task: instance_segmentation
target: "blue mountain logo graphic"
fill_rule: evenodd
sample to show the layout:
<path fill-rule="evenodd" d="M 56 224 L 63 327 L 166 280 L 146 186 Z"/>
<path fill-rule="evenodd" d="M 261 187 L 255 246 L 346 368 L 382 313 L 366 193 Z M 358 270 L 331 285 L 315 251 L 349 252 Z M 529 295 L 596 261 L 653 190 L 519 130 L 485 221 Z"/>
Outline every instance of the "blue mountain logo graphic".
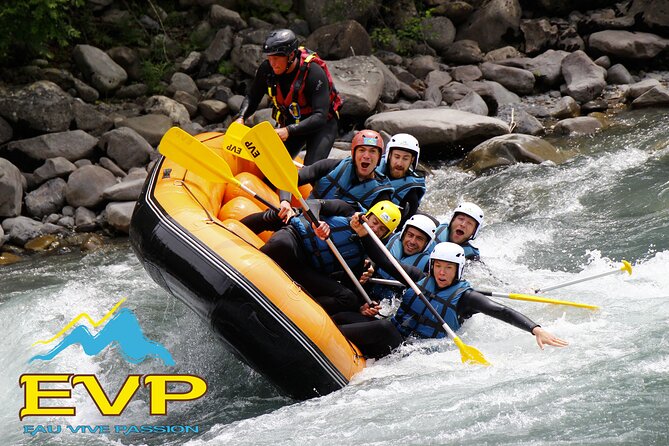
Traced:
<path fill-rule="evenodd" d="M 119 311 L 97 334 L 93 335 L 85 325 L 79 325 L 63 338 L 61 342 L 47 353 L 43 355 L 36 355 L 29 359 L 29 363 L 37 359 L 47 361 L 52 359 L 62 351 L 71 345 L 80 344 L 87 355 L 92 356 L 96 355 L 110 345 L 118 347 L 125 360 L 134 364 L 138 364 L 149 358 L 159 358 L 167 366 L 172 366 L 176 364 L 168 350 L 162 345 L 145 337 L 136 316 L 130 309 L 124 308 Z"/>

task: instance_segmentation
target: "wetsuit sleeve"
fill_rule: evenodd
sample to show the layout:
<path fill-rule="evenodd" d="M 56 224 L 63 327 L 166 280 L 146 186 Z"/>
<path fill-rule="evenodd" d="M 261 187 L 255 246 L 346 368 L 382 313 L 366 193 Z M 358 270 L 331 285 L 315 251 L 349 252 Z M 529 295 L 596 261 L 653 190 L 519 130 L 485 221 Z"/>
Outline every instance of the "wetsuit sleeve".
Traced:
<path fill-rule="evenodd" d="M 376 265 L 377 269 L 380 268 L 392 275 L 393 278 L 401 282 L 408 287 L 409 285 L 406 281 L 370 236 L 365 236 L 360 239 L 367 255 Z M 414 282 L 418 281 L 425 277 L 426 274 L 421 270 L 413 266 L 407 265 L 400 263 L 405 271 Z"/>
<path fill-rule="evenodd" d="M 250 86 L 246 96 L 243 101 L 237 116 L 245 119 L 256 111 L 260 102 L 266 93 L 267 91 L 267 83 L 266 78 L 270 73 L 271 67 L 267 61 L 263 61 L 259 67 L 252 83 Z"/>
<path fill-rule="evenodd" d="M 318 201 L 320 205 L 321 209 L 321 215 L 326 216 L 341 216 L 350 217 L 356 212 L 356 208 L 352 205 L 343 200 L 339 199 L 327 199 L 323 200 L 320 199 L 316 200 L 308 200 L 308 202 L 314 201 Z"/>
<path fill-rule="evenodd" d="M 384 192 L 380 192 L 372 203 L 372 205 L 373 205 L 381 201 L 387 200 L 390 201 L 392 197 L 392 191 L 382 191 Z"/>
<path fill-rule="evenodd" d="M 460 298 L 457 305 L 457 314 L 466 319 L 477 313 L 482 313 L 503 321 L 531 333 L 533 329 L 539 325 L 535 323 L 523 314 L 511 308 L 491 300 L 482 294 L 472 290 L 467 290 Z"/>
<path fill-rule="evenodd" d="M 324 70 L 317 63 L 310 63 L 304 84 L 305 88 L 304 93 L 312 108 L 312 113 L 307 117 L 296 124 L 291 124 L 287 126 L 289 135 L 301 135 L 317 131 L 326 123 L 330 105 L 330 93 L 328 80 Z"/>
<path fill-rule="evenodd" d="M 298 186 L 301 186 L 305 184 L 312 184 L 324 177 L 334 169 L 338 165 L 341 160 L 328 158 L 326 159 L 320 160 L 311 165 L 300 168 L 298 172 Z M 279 197 L 281 201 L 290 201 L 290 192 L 284 191 L 279 191 Z"/>

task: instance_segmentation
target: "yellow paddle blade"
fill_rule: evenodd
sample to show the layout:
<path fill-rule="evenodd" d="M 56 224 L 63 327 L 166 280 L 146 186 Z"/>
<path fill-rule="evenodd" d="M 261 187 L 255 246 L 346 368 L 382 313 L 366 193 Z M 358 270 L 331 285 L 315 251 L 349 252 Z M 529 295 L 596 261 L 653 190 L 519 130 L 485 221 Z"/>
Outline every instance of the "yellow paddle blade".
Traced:
<path fill-rule="evenodd" d="M 250 129 L 248 126 L 234 122 L 230 124 L 223 137 L 222 148 L 228 152 L 234 155 L 253 162 L 253 158 L 249 152 L 243 147 L 243 140 L 246 134 Z"/>
<path fill-rule="evenodd" d="M 599 306 L 581 303 L 548 298 L 540 296 L 536 296 L 524 294 L 511 293 L 507 295 L 511 299 L 527 301 L 536 302 L 546 303 L 560 305 L 564 305 L 582 308 L 593 309 L 599 309 Z"/>
<path fill-rule="evenodd" d="M 458 336 L 454 336 L 453 340 L 460 350 L 462 362 L 465 363 L 475 363 L 480 364 L 486 366 L 490 366 L 490 364 L 484 357 L 480 351 L 473 347 L 466 345 Z"/>
<path fill-rule="evenodd" d="M 288 191 L 297 197 L 301 197 L 297 184 L 298 182 L 298 172 L 283 142 L 277 134 L 271 124 L 267 121 L 263 121 L 248 131 L 243 139 L 244 146 L 249 152 L 257 166 L 263 173 L 277 188 Z"/>
<path fill-rule="evenodd" d="M 632 268 L 631 263 L 625 260 L 622 260 L 623 265 L 620 269 L 622 270 L 620 271 L 626 271 L 630 276 L 632 273 Z"/>
<path fill-rule="evenodd" d="M 172 127 L 163 136 L 159 145 L 159 152 L 169 159 L 175 162 L 188 170 L 209 181 L 218 183 L 229 182 L 235 184 L 240 182 L 233 176 L 230 168 L 226 161 L 211 149 L 189 134 L 178 127 Z"/>

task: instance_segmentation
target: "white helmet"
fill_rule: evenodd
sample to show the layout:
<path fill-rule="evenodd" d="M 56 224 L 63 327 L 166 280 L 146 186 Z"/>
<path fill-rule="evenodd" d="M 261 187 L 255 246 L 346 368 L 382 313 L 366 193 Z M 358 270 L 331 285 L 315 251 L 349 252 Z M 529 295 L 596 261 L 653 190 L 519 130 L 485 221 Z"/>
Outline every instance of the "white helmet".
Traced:
<path fill-rule="evenodd" d="M 463 272 L 466 261 L 464 250 L 460 245 L 450 242 L 443 242 L 437 244 L 430 255 L 430 273 L 432 273 L 434 261 L 436 260 L 440 260 L 457 264 L 458 268 L 457 276 L 455 277 L 455 281 L 459 281 L 462 277 Z"/>
<path fill-rule="evenodd" d="M 434 221 L 429 217 L 425 215 L 420 214 L 416 214 L 409 218 L 405 223 L 400 236 L 401 241 L 409 225 L 419 230 L 425 234 L 429 239 L 424 248 L 423 251 L 428 247 L 435 237 L 436 225 Z"/>
<path fill-rule="evenodd" d="M 412 135 L 405 133 L 398 133 L 400 134 L 393 135 L 387 144 L 385 153 L 386 163 L 392 149 L 400 149 L 411 153 L 415 156 L 412 165 L 412 169 L 416 169 L 420 153 L 420 147 L 417 139 Z"/>
<path fill-rule="evenodd" d="M 472 240 L 476 238 L 483 224 L 484 214 L 482 209 L 477 205 L 473 203 L 469 202 L 463 202 L 456 207 L 448 227 L 452 226 L 451 225 L 453 220 L 458 213 L 467 215 L 472 218 L 477 222 L 477 226 L 471 238 Z"/>

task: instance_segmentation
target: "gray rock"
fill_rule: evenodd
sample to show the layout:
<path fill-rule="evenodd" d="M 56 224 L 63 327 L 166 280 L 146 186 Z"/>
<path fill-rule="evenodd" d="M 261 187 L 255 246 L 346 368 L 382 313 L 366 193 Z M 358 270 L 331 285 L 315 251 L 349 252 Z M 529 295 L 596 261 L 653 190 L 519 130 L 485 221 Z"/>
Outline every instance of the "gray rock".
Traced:
<path fill-rule="evenodd" d="M 184 125 L 190 121 L 190 117 L 186 108 L 181 104 L 174 100 L 162 95 L 155 95 L 148 99 L 145 104 L 145 111 L 149 114 L 162 114 L 169 117 L 174 125 Z"/>
<path fill-rule="evenodd" d="M 173 99 L 184 106 L 188 113 L 191 118 L 197 113 L 198 100 L 194 97 L 188 93 L 183 91 L 176 91 L 174 94 Z"/>
<path fill-rule="evenodd" d="M 450 44 L 452 44 L 455 38 L 456 30 L 452 22 L 447 17 L 439 16 L 423 18 L 421 24 L 421 28 L 423 36 L 428 45 L 433 48 L 439 53 L 447 49 Z"/>
<path fill-rule="evenodd" d="M 167 93 L 173 96 L 178 91 L 183 91 L 196 98 L 200 98 L 200 93 L 197 85 L 193 79 L 188 75 L 184 73 L 177 72 L 172 75 L 168 89 L 167 88 Z"/>
<path fill-rule="evenodd" d="M 97 145 L 98 139 L 81 130 L 74 130 L 57 133 L 47 134 L 32 138 L 10 142 L 7 147 L 10 151 L 17 150 L 34 159 L 39 160 L 46 160 L 50 158 L 63 157 L 70 161 L 75 161 L 83 158 L 87 158 L 92 155 L 96 145 Z"/>
<path fill-rule="evenodd" d="M 78 232 L 88 232 L 93 230 L 97 227 L 96 218 L 96 214 L 92 211 L 84 207 L 77 207 L 74 213 L 75 227 Z"/>
<path fill-rule="evenodd" d="M 23 193 L 24 189 L 23 184 L 23 178 L 19 169 L 6 159 L 0 157 L 0 217 L 14 217 L 21 214 Z"/>
<path fill-rule="evenodd" d="M 43 224 L 28 217 L 18 216 L 19 217 L 7 218 L 2 222 L 2 226 L 8 238 L 9 242 L 18 246 L 23 246 L 30 240 L 45 234 L 54 234 L 67 232 L 63 228 L 52 224 Z"/>
<path fill-rule="evenodd" d="M 408 65 L 408 71 L 413 74 L 416 78 L 420 79 L 424 79 L 430 72 L 439 70 L 439 64 L 436 58 L 432 56 L 426 55 L 421 55 L 415 57 L 411 59 Z"/>
<path fill-rule="evenodd" d="M 53 178 L 32 192 L 26 194 L 25 201 L 26 209 L 29 215 L 34 217 L 41 218 L 52 213 L 59 211 L 65 203 L 65 190 L 67 183 L 61 178 Z"/>
<path fill-rule="evenodd" d="M 244 73 L 249 76 L 254 77 L 257 70 L 260 65 L 265 59 L 261 45 L 246 44 L 239 47 L 234 47 L 232 50 L 230 59 L 235 67 L 242 71 Z"/>
<path fill-rule="evenodd" d="M 230 113 L 233 115 L 237 115 L 239 112 L 244 99 L 244 96 L 240 95 L 233 95 L 228 99 L 227 104 L 230 109 Z"/>
<path fill-rule="evenodd" d="M 553 131 L 558 134 L 575 135 L 590 135 L 595 133 L 603 127 L 602 123 L 596 118 L 587 116 L 585 117 L 578 117 L 565 119 L 560 121 L 554 126 Z"/>
<path fill-rule="evenodd" d="M 577 102 L 573 98 L 569 96 L 563 97 L 555 103 L 550 112 L 550 116 L 559 119 L 563 119 L 576 117 L 580 115 L 581 108 Z"/>
<path fill-rule="evenodd" d="M 233 47 L 234 32 L 230 26 L 226 26 L 218 31 L 209 46 L 202 52 L 202 60 L 200 70 L 200 76 L 213 73 L 217 71 L 219 63 L 223 60 L 228 58 Z"/>
<path fill-rule="evenodd" d="M 122 127 L 105 133 L 100 139 L 100 146 L 119 167 L 126 171 L 131 168 L 145 165 L 149 160 L 151 154 L 154 150 L 144 137 L 130 127 Z"/>
<path fill-rule="evenodd" d="M 630 85 L 625 95 L 626 101 L 630 102 L 634 100 L 646 92 L 656 87 L 661 87 L 662 85 L 657 79 L 649 78 L 636 83 Z"/>
<path fill-rule="evenodd" d="M 127 72 L 103 51 L 95 47 L 88 45 L 76 45 L 73 51 L 73 58 L 79 70 L 83 73 L 85 77 L 94 88 L 104 94 L 109 94 L 120 87 L 127 79 Z"/>
<path fill-rule="evenodd" d="M 106 114 L 100 112 L 92 105 L 84 103 L 77 99 L 72 102 L 75 121 L 77 128 L 86 132 L 94 136 L 98 136 L 110 129 L 113 125 L 112 119 Z"/>
<path fill-rule="evenodd" d="M 145 95 L 148 91 L 148 85 L 141 83 L 135 83 L 130 85 L 120 87 L 116 92 L 114 96 L 119 99 L 133 99 L 138 98 Z"/>
<path fill-rule="evenodd" d="M 496 62 L 500 65 L 511 66 L 524 69 L 531 72 L 535 77 L 536 83 L 548 88 L 555 87 L 561 84 L 563 80 L 561 67 L 563 59 L 570 53 L 563 51 L 548 50 L 542 54 L 533 58 L 512 58 L 503 60 Z"/>
<path fill-rule="evenodd" d="M 484 3 L 472 13 L 466 22 L 458 27 L 458 31 L 456 36 L 456 40 L 470 39 L 478 42 L 479 46 L 483 51 L 487 51 L 507 45 L 505 39 L 507 35 L 517 35 L 519 31 L 521 14 L 521 8 L 518 0 L 491 0 Z"/>
<path fill-rule="evenodd" d="M 515 47 L 511 46 L 508 46 L 496 49 L 495 49 L 486 53 L 483 60 L 489 62 L 498 62 L 506 59 L 515 58 L 520 58 L 524 57 L 524 54 L 518 51 Z"/>
<path fill-rule="evenodd" d="M 634 81 L 631 75 L 624 65 L 620 64 L 615 64 L 607 70 L 607 82 L 614 85 L 629 84 L 633 83 Z"/>
<path fill-rule="evenodd" d="M 478 43 L 473 40 L 466 39 L 455 41 L 444 50 L 440 54 L 443 60 L 447 63 L 459 64 L 463 65 L 470 64 L 476 64 L 483 61 L 483 53 L 479 47 Z"/>
<path fill-rule="evenodd" d="M 442 103 L 442 95 L 441 88 L 449 84 L 452 80 L 451 76 L 447 72 L 435 70 L 429 73 L 426 77 L 426 81 L 427 87 L 424 93 L 425 100 L 432 101 L 436 106 Z"/>
<path fill-rule="evenodd" d="M 449 105 L 465 97 L 469 92 L 473 91 L 473 89 L 459 82 L 452 82 L 442 87 L 441 86 L 442 100 Z"/>
<path fill-rule="evenodd" d="M 99 166 L 83 166 L 71 174 L 68 179 L 65 195 L 68 204 L 74 207 L 84 206 L 87 207 L 95 207 L 100 205 L 103 201 L 102 195 L 105 189 L 116 183 L 115 176 L 107 170 Z"/>
<path fill-rule="evenodd" d="M 513 67 L 509 67 L 488 62 L 484 62 L 481 66 L 481 70 L 486 80 L 495 81 L 499 83 L 509 90 L 519 94 L 531 94 L 534 88 L 535 79 L 532 73 L 523 69 Z"/>
<path fill-rule="evenodd" d="M 476 81 L 480 80 L 482 78 L 483 74 L 481 70 L 478 66 L 474 65 L 465 65 L 463 66 L 454 67 L 451 71 L 451 75 L 455 81 L 461 82 Z"/>
<path fill-rule="evenodd" d="M 315 30 L 306 40 L 305 45 L 308 48 L 317 48 L 321 58 L 326 59 L 341 59 L 353 56 L 368 56 L 372 54 L 372 42 L 370 36 L 362 25 L 356 21 L 352 20 L 347 20 L 323 26 Z"/>
<path fill-rule="evenodd" d="M 490 114 L 496 113 L 498 106 L 514 104 L 521 101 L 519 96 L 505 88 L 505 87 L 496 81 L 480 81 L 466 82 L 465 85 L 473 90 L 482 97 L 488 106 Z"/>
<path fill-rule="evenodd" d="M 107 223 L 117 231 L 125 233 L 129 233 L 129 228 L 130 222 L 135 205 L 134 200 L 129 202 L 118 202 L 110 203 L 107 205 L 105 210 L 107 218 Z"/>
<path fill-rule="evenodd" d="M 535 136 L 543 135 L 545 132 L 545 128 L 539 120 L 524 110 L 519 109 L 514 112 L 513 119 L 513 132 L 523 134 Z"/>
<path fill-rule="evenodd" d="M 167 116 L 160 114 L 150 114 L 124 119 L 116 124 L 117 128 L 129 127 L 140 135 L 152 146 L 156 147 L 159 143 L 161 138 L 173 125 L 172 120 Z"/>
<path fill-rule="evenodd" d="M 581 112 L 584 114 L 589 114 L 595 112 L 602 112 L 606 111 L 609 107 L 608 103 L 605 99 L 601 98 L 600 99 L 596 99 L 592 101 L 588 101 L 588 102 L 581 105 Z"/>
<path fill-rule="evenodd" d="M 120 167 L 109 158 L 105 157 L 101 157 L 98 163 L 99 165 L 114 174 L 116 177 L 123 178 L 127 175 Z"/>
<path fill-rule="evenodd" d="M 103 193 L 103 198 L 108 201 L 129 201 L 136 200 L 139 198 L 145 179 L 143 178 L 129 181 L 123 181 L 120 183 L 115 184 L 107 188 Z"/>
<path fill-rule="evenodd" d="M 394 102 L 399 94 L 400 88 L 400 82 L 390 69 L 379 59 L 375 56 L 371 56 L 370 59 L 383 74 L 383 89 L 380 98 L 381 101 L 388 102 Z"/>
<path fill-rule="evenodd" d="M 589 45 L 591 49 L 599 51 L 607 55 L 620 58 L 633 59 L 649 59 L 656 56 L 669 46 L 669 40 L 650 33 L 634 32 L 619 30 L 607 30 L 591 34 L 589 40 Z"/>
<path fill-rule="evenodd" d="M 452 108 L 458 110 L 464 111 L 484 116 L 488 116 L 488 108 L 484 100 L 478 94 L 473 91 L 471 91 L 461 99 L 457 101 L 452 104 Z"/>
<path fill-rule="evenodd" d="M 4 144 L 5 142 L 10 141 L 13 137 L 13 130 L 11 126 L 6 120 L 1 117 L 0 118 L 0 144 Z"/>
<path fill-rule="evenodd" d="M 361 117 L 370 115 L 375 108 L 381 96 L 384 84 L 384 77 L 382 71 L 378 69 L 375 62 L 368 56 L 356 56 L 336 61 L 328 61 L 327 63 L 335 84 L 344 102 L 340 111 L 340 115 Z"/>
<path fill-rule="evenodd" d="M 662 87 L 654 87 L 641 95 L 631 103 L 632 108 L 639 109 L 637 108 L 660 107 L 664 107 L 669 106 L 669 89 Z"/>
<path fill-rule="evenodd" d="M 93 103 L 99 99 L 99 92 L 94 88 L 77 78 L 73 78 L 74 88 L 78 96 L 84 101 L 88 103 Z"/>
<path fill-rule="evenodd" d="M 180 63 L 179 68 L 182 72 L 187 73 L 192 73 L 196 72 L 201 62 L 203 57 L 201 53 L 197 51 L 191 51 L 185 59 Z"/>
<path fill-rule="evenodd" d="M 232 10 L 216 4 L 213 4 L 210 9 L 209 20 L 214 27 L 221 28 L 226 26 L 230 26 L 235 30 L 239 30 L 247 27 L 247 23 L 242 18 L 238 12 Z"/>
<path fill-rule="evenodd" d="M 403 82 L 400 82 L 400 92 L 403 97 L 411 101 L 417 101 L 421 98 L 420 97 L 419 93 L 413 88 L 409 85 Z"/>
<path fill-rule="evenodd" d="M 471 113 L 439 107 L 430 109 L 398 111 L 381 113 L 368 117 L 364 127 L 393 134 L 403 132 L 411 134 L 417 138 L 421 146 L 437 145 L 479 142 L 501 134 L 508 133 L 508 124 L 498 119 L 476 115 Z"/>
<path fill-rule="evenodd" d="M 66 178 L 70 173 L 74 172 L 77 168 L 72 162 L 63 157 L 58 157 L 54 158 L 46 159 L 45 163 L 34 171 L 34 175 L 36 183 L 40 184 L 45 181 L 57 177 Z"/>
<path fill-rule="evenodd" d="M 74 217 L 70 216 L 64 216 L 60 218 L 59 218 L 57 222 L 56 223 L 57 225 L 65 228 L 70 229 L 74 228 L 75 224 L 75 222 Z"/>
<path fill-rule="evenodd" d="M 137 81 L 141 79 L 142 75 L 140 59 L 138 52 L 131 48 L 127 47 L 116 47 L 110 49 L 108 52 L 109 56 L 120 66 L 124 69 L 127 74 L 129 79 Z"/>
<path fill-rule="evenodd" d="M 564 161 L 565 157 L 558 149 L 548 142 L 535 136 L 516 134 L 509 134 L 495 137 L 488 140 L 477 146 L 468 153 L 460 164 L 463 169 L 475 172 L 479 174 L 492 169 L 512 165 L 518 163 L 531 163 L 538 164 L 548 160 L 559 162 Z"/>
<path fill-rule="evenodd" d="M 611 65 L 611 61 L 609 57 L 607 56 L 601 56 L 594 61 L 595 64 L 602 67 L 607 70 Z"/>
<path fill-rule="evenodd" d="M 606 72 L 603 68 L 596 65 L 584 52 L 579 50 L 565 57 L 562 62 L 562 73 L 565 79 L 567 93 L 577 101 L 582 103 L 587 102 L 597 97 L 603 90 L 606 85 L 604 77 Z"/>
<path fill-rule="evenodd" d="M 41 132 L 58 132 L 67 130 L 73 118 L 72 103 L 72 97 L 63 91 L 58 85 L 48 81 L 39 81 L 10 95 L 0 97 L 0 115 L 12 123 L 24 122 L 32 129 Z"/>
<path fill-rule="evenodd" d="M 224 102 L 216 100 L 203 100 L 198 105 L 198 109 L 201 115 L 206 119 L 211 122 L 222 122 L 229 113 L 229 107 Z"/>
<path fill-rule="evenodd" d="M 525 39 L 525 52 L 530 55 L 539 53 L 547 48 L 554 47 L 557 41 L 558 35 L 558 26 L 550 23 L 547 19 L 533 19 L 531 20 L 521 20 L 520 27 Z"/>
<path fill-rule="evenodd" d="M 74 215 L 74 208 L 68 205 L 69 206 L 64 206 L 62 209 L 62 215 L 64 216 L 68 216 L 73 217 Z"/>

